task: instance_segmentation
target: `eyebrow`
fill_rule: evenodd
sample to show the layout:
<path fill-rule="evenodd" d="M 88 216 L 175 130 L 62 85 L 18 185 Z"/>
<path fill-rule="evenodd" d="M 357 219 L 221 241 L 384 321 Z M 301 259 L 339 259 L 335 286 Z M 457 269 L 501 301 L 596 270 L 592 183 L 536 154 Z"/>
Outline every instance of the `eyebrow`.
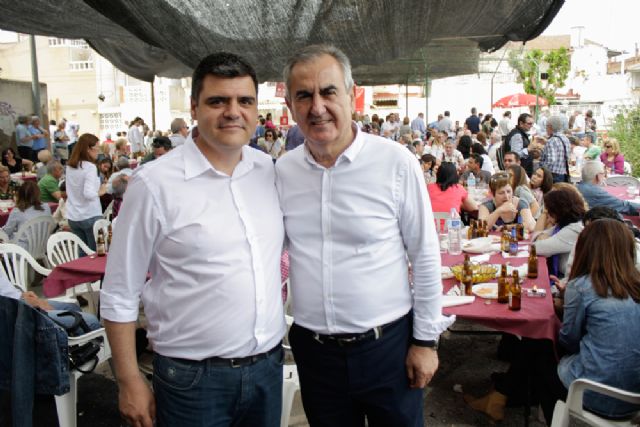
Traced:
<path fill-rule="evenodd" d="M 232 99 L 232 97 L 218 96 L 212 96 L 205 99 L 205 103 L 216 102 L 225 102 L 225 103 Z M 252 96 L 238 96 L 237 99 L 242 102 L 254 102 L 256 101 L 256 97 Z"/>
<path fill-rule="evenodd" d="M 336 86 L 332 84 L 325 87 L 321 88 L 320 87 L 319 93 L 324 96 L 329 94 L 332 91 L 337 90 L 337 86 Z M 296 92 L 295 94 L 296 98 L 303 96 L 310 96 L 311 92 L 310 91 L 305 89 L 302 89 L 297 91 Z"/>

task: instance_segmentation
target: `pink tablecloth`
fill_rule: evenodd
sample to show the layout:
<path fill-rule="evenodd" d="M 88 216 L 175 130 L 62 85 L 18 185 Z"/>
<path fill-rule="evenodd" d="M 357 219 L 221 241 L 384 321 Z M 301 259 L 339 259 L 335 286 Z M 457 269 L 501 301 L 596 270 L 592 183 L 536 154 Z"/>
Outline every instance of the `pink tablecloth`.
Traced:
<path fill-rule="evenodd" d="M 80 284 L 100 280 L 105 275 L 107 256 L 99 257 L 85 256 L 69 262 L 56 266 L 48 277 L 44 279 L 43 289 L 45 296 L 50 297 L 57 296 L 64 293 L 68 289 Z"/>
<path fill-rule="evenodd" d="M 623 200 L 632 200 L 634 197 L 629 196 L 627 192 L 627 187 L 621 186 L 623 187 L 611 186 L 605 186 L 604 189 L 610 194 L 614 196 Z M 630 220 L 634 226 L 640 228 L 640 216 L 635 216 L 623 215 L 624 218 Z"/>
<path fill-rule="evenodd" d="M 7 223 L 10 213 L 13 208 L 11 208 L 6 212 L 0 211 L 0 227 L 2 227 Z M 48 202 L 52 214 L 55 212 L 58 206 L 58 203 L 54 202 Z"/>
<path fill-rule="evenodd" d="M 522 307 L 520 311 L 512 311 L 508 309 L 507 304 L 500 304 L 495 300 L 490 300 L 491 304 L 484 304 L 488 300 L 477 297 L 472 304 L 451 307 L 442 309 L 444 314 L 454 314 L 460 318 L 468 319 L 488 327 L 513 334 L 536 339 L 549 339 L 556 342 L 558 331 L 561 323 L 555 314 L 548 279 L 548 273 L 545 257 L 538 257 L 538 279 L 525 279 L 523 283 Z M 513 266 L 520 266 L 527 262 L 527 258 L 514 258 L 504 259 L 500 254 L 496 254 L 491 257 L 489 262 L 493 264 L 501 264 L 507 261 Z M 525 288 L 530 288 L 535 284 L 540 289 L 546 289 L 547 293 L 546 297 L 542 298 L 527 297 Z M 456 256 L 445 254 L 442 257 L 443 265 L 449 266 L 463 263 L 464 255 Z M 457 282 L 454 278 L 443 281 L 445 293 Z"/>

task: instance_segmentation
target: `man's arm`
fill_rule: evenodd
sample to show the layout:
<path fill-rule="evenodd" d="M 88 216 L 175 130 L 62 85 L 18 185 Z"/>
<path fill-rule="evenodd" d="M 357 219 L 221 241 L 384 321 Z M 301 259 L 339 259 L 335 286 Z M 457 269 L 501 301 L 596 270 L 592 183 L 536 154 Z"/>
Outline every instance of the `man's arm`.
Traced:
<path fill-rule="evenodd" d="M 516 153 L 521 156 L 522 156 L 523 146 L 523 140 L 522 136 L 518 133 L 515 133 L 510 140 L 510 145 L 511 151 Z"/>
<path fill-rule="evenodd" d="M 141 376 L 136 358 L 135 335 L 136 323 L 132 322 L 121 323 L 104 320 L 105 327 L 112 352 L 112 356 L 119 390 L 119 407 L 121 415 L 126 419 L 128 423 L 134 426 L 152 427 L 155 419 L 155 398 L 149 387 Z"/>

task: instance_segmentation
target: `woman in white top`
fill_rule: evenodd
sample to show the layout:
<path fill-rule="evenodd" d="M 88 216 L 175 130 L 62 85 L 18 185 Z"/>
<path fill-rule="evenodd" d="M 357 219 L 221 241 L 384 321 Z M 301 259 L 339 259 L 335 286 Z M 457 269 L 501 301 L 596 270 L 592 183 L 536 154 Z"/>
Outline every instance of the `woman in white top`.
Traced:
<path fill-rule="evenodd" d="M 106 183 L 101 185 L 96 168 L 95 161 L 99 152 L 98 139 L 95 135 L 86 133 L 80 136 L 77 143 L 67 164 L 66 174 L 67 208 L 68 223 L 72 231 L 92 249 L 96 250 L 96 246 L 93 234 L 93 224 L 103 216 L 99 197 L 106 192 Z"/>
<path fill-rule="evenodd" d="M 3 230 L 7 233 L 8 237 L 12 239 L 22 224 L 36 217 L 45 215 L 51 217 L 51 213 L 49 205 L 40 201 L 40 191 L 38 186 L 35 181 L 26 181 L 18 188 L 17 195 L 16 206 L 11 212 Z M 29 247 L 26 238 L 19 241 L 17 244 L 26 249 Z"/>

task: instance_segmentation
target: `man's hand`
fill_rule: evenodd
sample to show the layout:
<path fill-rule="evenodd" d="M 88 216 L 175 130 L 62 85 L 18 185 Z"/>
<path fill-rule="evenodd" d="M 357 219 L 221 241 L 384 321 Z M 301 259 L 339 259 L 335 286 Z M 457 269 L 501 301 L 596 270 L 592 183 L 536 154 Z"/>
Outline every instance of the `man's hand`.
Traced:
<path fill-rule="evenodd" d="M 35 293 L 31 291 L 27 291 L 22 294 L 22 297 L 24 301 L 33 307 L 41 309 L 47 311 L 53 310 L 53 307 L 45 300 L 38 297 Z"/>
<path fill-rule="evenodd" d="M 408 352 L 406 363 L 407 374 L 411 388 L 424 388 L 432 379 L 438 368 L 439 362 L 437 352 L 434 348 L 422 347 L 411 345 Z"/>
<path fill-rule="evenodd" d="M 154 396 L 149 387 L 144 381 L 141 376 L 126 383 L 119 383 L 119 408 L 121 415 L 126 421 L 130 425 L 134 427 L 153 427 L 155 418 L 156 409 Z"/>

